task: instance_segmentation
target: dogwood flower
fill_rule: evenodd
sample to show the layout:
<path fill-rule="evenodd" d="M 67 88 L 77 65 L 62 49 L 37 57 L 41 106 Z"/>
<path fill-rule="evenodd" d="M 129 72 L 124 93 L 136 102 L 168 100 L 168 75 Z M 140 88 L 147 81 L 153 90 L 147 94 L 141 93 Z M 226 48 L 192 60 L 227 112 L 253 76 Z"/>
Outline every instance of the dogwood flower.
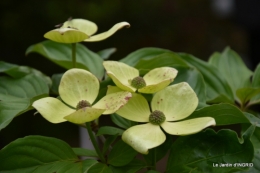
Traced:
<path fill-rule="evenodd" d="M 177 75 L 178 71 L 175 69 L 170 67 L 166 67 L 156 68 L 150 71 L 142 77 L 139 76 L 139 71 L 133 67 L 130 66 L 121 62 L 113 61 L 105 61 L 104 60 L 103 65 L 106 70 L 108 75 L 113 81 L 120 89 L 132 92 L 134 92 L 137 90 L 141 93 L 154 93 L 160 91 L 171 83 Z"/>
<path fill-rule="evenodd" d="M 167 133 L 173 135 L 187 135 L 196 133 L 209 126 L 216 125 L 215 119 L 211 117 L 207 117 L 197 118 L 187 120 L 179 121 L 184 119 L 190 115 L 196 108 L 198 104 L 198 99 L 195 93 L 191 87 L 185 82 L 169 86 L 155 94 L 151 102 L 151 112 L 147 101 L 143 96 L 132 92 L 133 96 L 126 105 L 116 112 L 119 115 L 127 119 L 137 122 L 146 123 L 130 127 L 124 132 L 122 136 L 122 140 L 131 146 L 137 151 L 143 154 L 148 154 L 148 150 L 152 148 L 156 147 L 160 145 L 165 141 L 166 137 L 162 129 Z"/>
<path fill-rule="evenodd" d="M 56 98 L 50 97 L 43 98 L 38 100 L 34 102 L 32 106 L 47 120 L 53 123 L 60 123 L 65 121 L 69 121 L 73 123 L 79 124 L 91 121 L 98 118 L 102 114 L 110 114 L 115 112 L 121 107 L 128 102 L 129 98 L 132 96 L 130 92 L 118 92 L 106 95 L 103 98 L 93 105 L 92 104 L 98 96 L 99 90 L 99 81 L 94 75 L 87 71 L 82 69 L 78 69 L 74 68 L 76 69 L 71 69 L 64 73 L 61 79 L 59 87 L 59 92 L 61 100 Z"/>
<path fill-rule="evenodd" d="M 45 34 L 44 33 L 44 37 L 53 41 L 63 43 L 75 43 L 83 41 L 86 42 L 92 42 L 104 40 L 112 35 L 118 30 L 124 27 L 129 27 L 130 25 L 129 23 L 125 22 L 121 22 L 116 24 L 109 30 L 105 32 L 93 36 L 91 35 L 95 34 L 98 28 L 96 24 L 90 21 L 83 19 L 71 19 L 73 20 L 69 20 L 64 23 L 57 26 L 58 28 L 50 31 Z"/>

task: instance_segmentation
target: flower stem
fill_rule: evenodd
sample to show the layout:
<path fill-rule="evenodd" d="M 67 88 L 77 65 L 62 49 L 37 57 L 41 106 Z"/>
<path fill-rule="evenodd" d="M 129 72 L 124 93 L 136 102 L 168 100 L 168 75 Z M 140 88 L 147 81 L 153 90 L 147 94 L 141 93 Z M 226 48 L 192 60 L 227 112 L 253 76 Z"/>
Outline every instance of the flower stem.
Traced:
<path fill-rule="evenodd" d="M 75 68 L 76 68 L 76 43 L 72 43 L 72 67 Z"/>
<path fill-rule="evenodd" d="M 87 122 L 86 125 L 87 130 L 91 141 L 100 159 L 103 163 L 106 163 L 106 161 L 100 150 L 96 140 L 95 136 L 94 136 L 92 131 L 90 122 Z"/>

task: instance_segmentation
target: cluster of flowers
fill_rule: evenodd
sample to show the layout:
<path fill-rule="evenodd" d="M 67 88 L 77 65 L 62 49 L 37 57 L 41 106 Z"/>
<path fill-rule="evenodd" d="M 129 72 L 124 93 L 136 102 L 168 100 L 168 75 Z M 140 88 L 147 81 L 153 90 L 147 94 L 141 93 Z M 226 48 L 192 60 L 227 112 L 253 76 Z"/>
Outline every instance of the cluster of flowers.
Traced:
<path fill-rule="evenodd" d="M 189 116 L 196 108 L 198 104 L 198 99 L 195 93 L 188 83 L 184 82 L 169 86 L 177 75 L 178 71 L 176 69 L 168 67 L 155 68 L 142 77 L 140 76 L 138 70 L 121 62 L 113 61 L 105 61 L 103 64 L 108 76 L 112 79 L 116 86 L 108 86 L 107 93 L 104 97 L 94 103 L 99 93 L 99 81 L 95 76 L 86 70 L 73 68 L 67 71 L 63 76 L 60 82 L 59 89 L 60 98 L 47 97 L 36 101 L 32 105 L 44 118 L 52 123 L 59 123 L 67 121 L 77 124 L 80 124 L 92 121 L 103 115 L 115 113 L 129 120 L 137 122 L 140 124 L 127 129 L 122 135 L 122 139 L 140 153 L 147 154 L 149 149 L 159 146 L 167 139 L 163 131 L 173 135 L 186 135 L 196 133 L 209 126 L 216 124 L 214 118 L 208 117 L 192 119 L 181 121 Z M 57 26 L 58 28 L 47 32 L 44 37 L 56 42 L 67 43 L 75 43 L 83 41 L 99 41 L 108 38 L 121 28 L 127 26 L 131 26 L 126 22 L 122 22 L 115 25 L 106 32 L 92 36 L 97 30 L 96 24 L 90 21 L 82 19 L 74 19 Z M 150 106 L 148 102 L 141 93 L 150 94 L 154 94 Z"/>
<path fill-rule="evenodd" d="M 58 123 L 68 121 L 78 124 L 92 121 L 96 119 L 102 114 L 110 114 L 115 113 L 131 121 L 139 122 L 140 124 L 127 129 L 122 135 L 122 139 L 140 153 L 147 154 L 149 149 L 153 148 L 160 145 L 165 141 L 166 137 L 162 129 L 169 134 L 176 135 L 186 135 L 196 133 L 207 127 L 215 124 L 215 118 L 207 117 L 178 121 L 188 117 L 196 108 L 198 104 L 198 99 L 195 93 L 188 83 L 184 82 L 168 86 L 177 75 L 177 70 L 173 68 L 167 67 L 155 68 L 142 77 L 139 76 L 139 71 L 136 69 L 123 63 L 115 61 L 106 61 L 103 63 L 108 75 L 117 86 L 108 86 L 107 94 L 93 105 L 92 105 L 99 93 L 99 81 L 95 76 L 86 70 L 73 68 L 67 71 L 62 78 L 59 87 L 60 98 L 55 98 L 49 97 L 43 98 L 34 102 L 33 106 L 44 118 L 53 123 Z M 150 104 L 141 93 L 154 94 L 153 98 Z"/>

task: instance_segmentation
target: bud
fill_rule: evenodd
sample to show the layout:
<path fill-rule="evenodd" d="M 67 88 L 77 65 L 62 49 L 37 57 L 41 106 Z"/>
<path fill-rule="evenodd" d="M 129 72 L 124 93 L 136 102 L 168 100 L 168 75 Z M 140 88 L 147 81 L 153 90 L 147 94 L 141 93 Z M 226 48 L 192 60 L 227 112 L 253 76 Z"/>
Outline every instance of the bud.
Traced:
<path fill-rule="evenodd" d="M 156 110 L 152 112 L 149 117 L 149 122 L 155 125 L 159 125 L 163 123 L 166 119 L 165 114 L 164 116 L 163 112 Z"/>
<path fill-rule="evenodd" d="M 146 82 L 145 81 L 142 77 L 138 76 L 139 77 L 135 77 L 135 78 L 131 80 L 131 86 L 137 89 L 138 89 L 142 88 L 146 86 Z"/>
<path fill-rule="evenodd" d="M 88 101 L 84 100 L 83 100 L 79 101 L 79 102 L 76 107 L 76 111 L 77 110 L 87 107 L 91 107 L 91 105 Z"/>

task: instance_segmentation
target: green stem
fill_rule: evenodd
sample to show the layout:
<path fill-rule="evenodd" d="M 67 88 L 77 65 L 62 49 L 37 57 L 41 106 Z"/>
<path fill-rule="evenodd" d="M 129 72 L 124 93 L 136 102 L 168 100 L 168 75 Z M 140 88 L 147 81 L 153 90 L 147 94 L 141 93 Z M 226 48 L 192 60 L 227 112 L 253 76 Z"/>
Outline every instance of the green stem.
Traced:
<path fill-rule="evenodd" d="M 106 163 L 106 161 L 100 150 L 96 140 L 95 136 L 94 136 L 92 131 L 90 122 L 87 122 L 86 125 L 87 130 L 91 141 L 100 159 L 103 163 Z"/>
<path fill-rule="evenodd" d="M 72 43 L 72 64 L 73 68 L 76 68 L 76 43 Z"/>

